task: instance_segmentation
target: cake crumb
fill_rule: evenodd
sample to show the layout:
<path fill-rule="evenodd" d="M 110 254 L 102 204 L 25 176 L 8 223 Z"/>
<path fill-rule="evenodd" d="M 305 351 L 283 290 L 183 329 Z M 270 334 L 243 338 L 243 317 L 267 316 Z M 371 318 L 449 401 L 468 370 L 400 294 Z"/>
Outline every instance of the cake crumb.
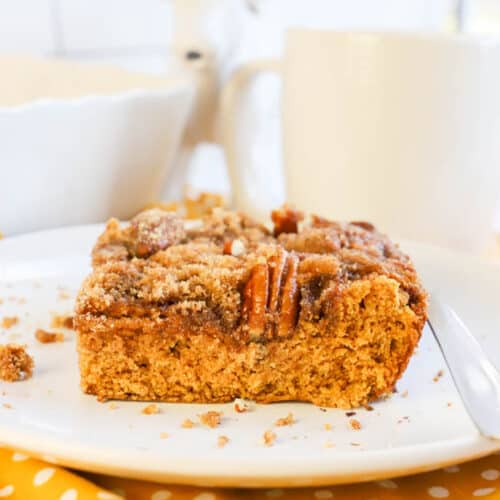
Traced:
<path fill-rule="evenodd" d="M 150 404 L 142 409 L 142 413 L 146 415 L 151 415 L 160 413 L 160 411 L 159 407 L 155 404 Z"/>
<path fill-rule="evenodd" d="M 118 409 L 119 407 L 116 403 L 112 402 L 108 405 L 108 407 L 111 411 L 112 410 Z"/>
<path fill-rule="evenodd" d="M 4 237 L 4 234 L 1 230 L 0 232 L 0 239 L 1 241 Z"/>
<path fill-rule="evenodd" d="M 3 403 L 2 407 L 3 406 L 6 409 L 13 409 L 12 405 L 8 403 Z"/>
<path fill-rule="evenodd" d="M 264 445 L 269 447 L 273 445 L 277 437 L 275 433 L 273 431 L 269 430 L 268 430 L 264 432 L 263 437 L 263 441 Z"/>
<path fill-rule="evenodd" d="M 219 448 L 223 448 L 229 441 L 229 439 L 227 436 L 223 435 L 222 435 L 218 437 L 217 441 L 217 445 Z"/>
<path fill-rule="evenodd" d="M 347 417 L 351 417 L 356 415 L 356 412 L 354 411 L 349 411 L 345 413 Z"/>
<path fill-rule="evenodd" d="M 34 363 L 33 359 L 26 351 L 26 345 L 10 344 L 0 345 L 0 380 L 8 382 L 12 382 L 30 379 L 33 372 Z"/>
<path fill-rule="evenodd" d="M 287 413 L 289 414 L 285 417 L 279 418 L 275 423 L 276 426 L 287 426 L 291 425 L 296 422 L 292 413 Z"/>
<path fill-rule="evenodd" d="M 349 424 L 352 430 L 361 430 L 362 426 L 359 420 L 355 419 L 350 419 Z"/>
<path fill-rule="evenodd" d="M 15 325 L 19 322 L 19 318 L 16 316 L 4 316 L 2 320 L 1 326 L 6 329 L 10 328 Z"/>
<path fill-rule="evenodd" d="M 169 434 L 165 432 L 160 432 L 160 439 L 165 439 L 169 437 Z"/>
<path fill-rule="evenodd" d="M 244 413 L 249 411 L 250 410 L 250 406 L 246 400 L 237 398 L 239 399 L 235 399 L 234 404 L 234 410 L 239 413 Z"/>
<path fill-rule="evenodd" d="M 195 424 L 194 423 L 193 421 L 189 419 L 186 419 L 182 422 L 181 427 L 183 428 L 187 428 L 185 429 L 192 428 L 193 428 Z"/>
<path fill-rule="evenodd" d="M 200 422 L 204 425 L 209 426 L 207 427 L 214 428 L 221 424 L 221 413 L 216 411 L 209 411 L 207 412 L 199 415 Z"/>
<path fill-rule="evenodd" d="M 324 446 L 326 448 L 334 448 L 335 446 L 335 444 L 333 442 L 329 441 L 327 441 Z"/>
<path fill-rule="evenodd" d="M 35 332 L 35 338 L 41 343 L 46 344 L 50 343 L 63 342 L 65 337 L 63 333 L 59 333 L 49 332 L 42 329 L 37 329 Z"/>
<path fill-rule="evenodd" d="M 366 404 L 365 406 L 364 404 L 364 409 L 369 412 L 374 411 L 374 407 L 372 405 Z"/>
<path fill-rule="evenodd" d="M 408 390 L 405 390 L 402 394 L 401 392 L 401 397 L 403 398 L 407 398 L 409 393 Z"/>
<path fill-rule="evenodd" d="M 433 380 L 434 382 L 438 382 L 438 381 L 442 376 L 443 378 L 444 372 L 443 370 L 439 370 L 435 376 L 434 376 Z"/>
<path fill-rule="evenodd" d="M 447 407 L 452 407 L 453 403 L 452 402 L 448 402 L 447 405 Z"/>
<path fill-rule="evenodd" d="M 73 321 L 73 317 L 69 315 L 57 315 L 57 314 L 52 317 L 51 323 L 51 327 L 54 328 L 62 328 L 73 329 L 74 327 Z"/>
<path fill-rule="evenodd" d="M 329 431 L 331 431 L 333 428 L 332 424 L 328 423 L 325 423 L 324 426 L 324 430 Z"/>
<path fill-rule="evenodd" d="M 71 295 L 67 292 L 63 290 L 60 290 L 58 294 L 58 299 L 61 300 L 67 300 L 71 298 Z"/>
<path fill-rule="evenodd" d="M 356 447 L 362 446 L 361 445 L 361 444 L 356 442 L 351 442 L 350 445 Z"/>

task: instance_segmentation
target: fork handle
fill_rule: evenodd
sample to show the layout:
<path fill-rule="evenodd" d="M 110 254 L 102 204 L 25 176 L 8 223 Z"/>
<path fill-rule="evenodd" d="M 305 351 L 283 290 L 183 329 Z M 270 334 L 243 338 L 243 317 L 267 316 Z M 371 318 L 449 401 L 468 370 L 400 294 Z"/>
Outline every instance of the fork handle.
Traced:
<path fill-rule="evenodd" d="M 471 333 L 452 307 L 432 295 L 430 302 L 430 317 L 429 326 L 436 339 L 466 409 L 482 435 L 492 439 L 500 439 L 500 373 L 490 361 L 481 346 Z"/>

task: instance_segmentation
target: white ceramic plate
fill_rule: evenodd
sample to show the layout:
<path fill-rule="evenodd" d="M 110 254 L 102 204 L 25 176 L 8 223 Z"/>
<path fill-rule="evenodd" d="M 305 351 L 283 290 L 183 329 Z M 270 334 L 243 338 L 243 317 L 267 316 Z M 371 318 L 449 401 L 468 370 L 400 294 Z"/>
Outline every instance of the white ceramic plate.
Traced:
<path fill-rule="evenodd" d="M 73 298 L 83 277 L 89 270 L 89 251 L 101 227 L 85 226 L 38 233 L 0 241 L 0 317 L 18 315 L 21 322 L 7 330 L 0 330 L 0 342 L 12 341 L 26 343 L 37 362 L 32 380 L 12 384 L 0 383 L 0 441 L 9 446 L 66 465 L 93 471 L 151 480 L 208 485 L 239 486 L 304 486 L 378 479 L 428 470 L 477 457 L 500 450 L 500 442 L 488 441 L 480 436 L 465 411 L 429 331 L 425 331 L 421 344 L 395 394 L 389 400 L 376 403 L 374 411 L 358 410 L 355 417 L 362 423 L 362 430 L 351 430 L 345 411 L 318 408 L 309 404 L 288 403 L 254 407 L 250 413 L 236 413 L 231 405 L 204 405 L 160 404 L 161 413 L 147 416 L 140 412 L 146 403 L 117 402 L 115 408 L 79 391 L 74 332 L 67 331 L 67 340 L 62 344 L 40 345 L 32 336 L 36 327 L 49 327 L 52 312 L 67 313 L 72 311 Z M 403 246 L 413 257 L 428 289 L 439 289 L 456 308 L 485 347 L 495 363 L 500 364 L 500 268 L 432 247 L 408 243 Z M 198 425 L 191 429 L 180 428 L 186 417 L 198 422 L 197 415 L 209 409 L 224 411 L 220 428 L 212 429 Z M 277 418 L 286 416 L 291 411 L 298 422 L 289 427 L 273 427 Z M 262 445 L 262 434 L 272 428 L 278 437 L 272 447 Z M 219 434 L 231 439 L 225 447 L 217 448 Z M 445 374 L 436 383 L 433 379 L 440 369 Z M 331 424 L 334 430 L 325 430 L 324 424 Z M 159 433 L 168 433 L 168 438 L 162 440 Z"/>

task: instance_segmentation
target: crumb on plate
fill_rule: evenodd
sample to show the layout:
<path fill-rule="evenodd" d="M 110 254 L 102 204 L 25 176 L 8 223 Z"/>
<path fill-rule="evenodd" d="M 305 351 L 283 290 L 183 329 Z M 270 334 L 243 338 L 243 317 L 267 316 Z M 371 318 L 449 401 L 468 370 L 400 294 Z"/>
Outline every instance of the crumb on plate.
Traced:
<path fill-rule="evenodd" d="M 30 379 L 33 372 L 34 363 L 33 359 L 26 351 L 26 346 L 17 344 L 7 344 L 5 345 L 0 345 L 0 380 L 8 382 L 12 382 Z"/>
<path fill-rule="evenodd" d="M 160 439 L 165 439 L 169 437 L 169 434 L 165 432 L 160 432 Z"/>
<path fill-rule="evenodd" d="M 187 418 L 182 422 L 181 427 L 184 428 L 188 429 L 189 428 L 193 428 L 195 424 L 191 419 Z"/>
<path fill-rule="evenodd" d="M 324 430 L 329 431 L 333 429 L 333 428 L 332 424 L 328 423 L 325 423 L 324 426 Z"/>
<path fill-rule="evenodd" d="M 16 316 L 4 316 L 2 320 L 1 326 L 6 329 L 10 328 L 15 325 L 19 322 L 19 318 Z"/>
<path fill-rule="evenodd" d="M 237 398 L 239 399 L 235 399 L 234 404 L 234 410 L 238 413 L 242 413 L 250 411 L 250 406 L 248 402 L 246 400 Z"/>
<path fill-rule="evenodd" d="M 55 314 L 52 318 L 51 323 L 51 327 L 54 328 L 63 328 L 72 329 L 74 328 L 73 323 L 73 317 L 69 315 L 59 315 Z"/>
<path fill-rule="evenodd" d="M 213 411 L 209 411 L 207 412 L 199 415 L 199 419 L 202 424 L 207 426 L 211 428 L 214 428 L 221 424 L 221 412 Z"/>
<path fill-rule="evenodd" d="M 287 426 L 291 425 L 296 422 L 292 413 L 287 413 L 289 414 L 285 417 L 279 418 L 275 423 L 276 426 Z"/>
<path fill-rule="evenodd" d="M 46 344 L 50 343 L 63 342 L 65 337 L 63 333 L 48 332 L 48 331 L 41 329 L 37 329 L 35 332 L 35 338 L 41 343 Z"/>
<path fill-rule="evenodd" d="M 229 439 L 227 436 L 223 435 L 222 435 L 218 437 L 217 441 L 217 445 L 219 448 L 223 448 L 229 441 Z"/>
<path fill-rule="evenodd" d="M 269 430 L 268 430 L 264 432 L 263 437 L 263 442 L 265 446 L 269 446 L 268 447 L 273 445 L 277 437 L 277 436 L 273 431 Z"/>
<path fill-rule="evenodd" d="M 351 429 L 356 430 L 361 430 L 362 426 L 359 420 L 355 419 L 350 419 L 349 422 Z"/>
<path fill-rule="evenodd" d="M 433 380 L 434 382 L 438 382 L 438 381 L 442 376 L 443 378 L 444 372 L 443 370 L 439 370 L 435 376 L 434 376 Z"/>
<path fill-rule="evenodd" d="M 159 408 L 156 404 L 150 404 L 148 405 L 142 409 L 142 413 L 146 415 L 151 415 L 160 413 L 160 409 Z"/>

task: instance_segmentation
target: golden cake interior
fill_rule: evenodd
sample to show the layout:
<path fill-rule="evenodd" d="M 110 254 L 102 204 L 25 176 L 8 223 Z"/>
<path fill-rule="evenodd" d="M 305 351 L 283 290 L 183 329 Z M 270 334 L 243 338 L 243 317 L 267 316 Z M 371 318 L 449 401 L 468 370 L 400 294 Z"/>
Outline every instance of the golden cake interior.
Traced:
<path fill-rule="evenodd" d="M 83 284 L 77 300 L 75 324 L 77 330 L 82 390 L 103 399 L 122 399 L 188 402 L 228 402 L 240 397 L 262 402 L 290 400 L 307 401 L 323 406 L 349 408 L 366 404 L 391 392 L 407 365 L 419 339 L 426 317 L 426 297 L 410 259 L 368 223 L 338 223 L 314 216 L 305 221 L 301 213 L 285 208 L 273 212 L 274 232 L 243 215 L 218 209 L 189 228 L 175 215 L 156 209 L 145 211 L 124 226 L 111 219 L 93 250 L 93 271 Z"/>

